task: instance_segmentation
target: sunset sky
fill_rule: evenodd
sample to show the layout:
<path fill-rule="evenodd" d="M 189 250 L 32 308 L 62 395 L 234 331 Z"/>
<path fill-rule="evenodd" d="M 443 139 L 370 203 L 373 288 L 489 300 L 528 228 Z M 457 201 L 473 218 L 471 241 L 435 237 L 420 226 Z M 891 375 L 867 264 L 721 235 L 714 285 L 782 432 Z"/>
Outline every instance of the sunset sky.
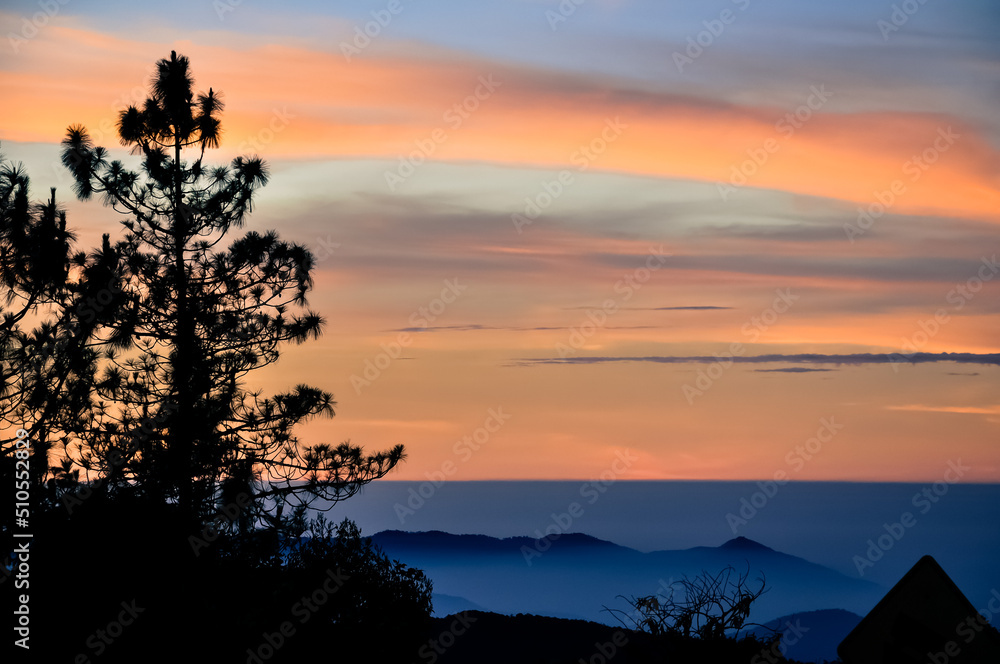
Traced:
<path fill-rule="evenodd" d="M 55 186 L 85 249 L 121 232 L 118 216 L 97 201 L 77 202 L 57 155 L 68 124 L 83 123 L 98 142 L 128 161 L 113 132 L 119 109 L 142 100 L 154 63 L 174 49 L 191 59 L 197 90 L 223 91 L 224 144 L 211 158 L 222 164 L 238 154 L 259 153 L 273 173 L 246 230 L 273 229 L 313 249 L 318 263 L 309 305 L 328 320 L 321 339 L 288 350 L 258 381 L 269 392 L 307 382 L 335 393 L 338 416 L 301 427 L 303 443 L 351 441 L 373 450 L 403 442 L 410 455 L 393 479 L 571 479 L 613 475 L 620 479 L 763 479 L 781 471 L 796 480 L 936 481 L 956 459 L 971 467 L 965 481 L 1000 482 L 1000 113 L 1000 6 L 993 0 L 907 2 L 866 2 L 562 0 L 307 2 L 176 0 L 161 10 L 126 1 L 95 3 L 4 2 L 0 15 L 0 142 L 7 157 L 25 163 L 37 199 Z"/>

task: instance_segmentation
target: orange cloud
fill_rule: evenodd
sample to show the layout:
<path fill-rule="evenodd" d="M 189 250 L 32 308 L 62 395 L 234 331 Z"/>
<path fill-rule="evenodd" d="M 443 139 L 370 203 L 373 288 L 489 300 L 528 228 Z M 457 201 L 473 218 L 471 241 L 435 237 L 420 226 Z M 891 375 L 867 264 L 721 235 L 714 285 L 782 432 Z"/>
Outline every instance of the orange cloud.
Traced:
<path fill-rule="evenodd" d="M 339 54 L 271 43 L 246 49 L 223 37 L 219 46 L 187 41 L 156 45 L 59 25 L 56 20 L 0 76 L 7 109 L 4 140 L 57 142 L 71 122 L 84 122 L 106 145 L 111 143 L 117 110 L 137 98 L 154 62 L 173 48 L 191 57 L 197 84 L 222 88 L 227 100 L 225 153 L 255 150 L 269 157 L 377 157 L 489 162 L 576 170 L 591 169 L 723 183 L 747 173 L 746 185 L 846 200 L 866 206 L 891 197 L 891 212 L 998 219 L 1000 155 L 983 137 L 954 118 L 897 112 L 839 114 L 820 110 L 796 129 L 780 120 L 789 109 L 745 107 L 659 92 L 629 90 L 619 81 L 532 70 L 459 54 L 450 58 L 418 51 L 407 57 L 357 58 L 349 64 Z M 925 168 L 913 158 L 935 161 Z"/>

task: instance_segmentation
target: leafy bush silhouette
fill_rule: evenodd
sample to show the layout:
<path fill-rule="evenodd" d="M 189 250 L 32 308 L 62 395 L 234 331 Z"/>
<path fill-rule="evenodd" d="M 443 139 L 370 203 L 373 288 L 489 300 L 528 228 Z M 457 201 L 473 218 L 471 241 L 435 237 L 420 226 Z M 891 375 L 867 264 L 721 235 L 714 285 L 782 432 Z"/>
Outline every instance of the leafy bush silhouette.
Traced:
<path fill-rule="evenodd" d="M 323 578 L 330 570 L 344 582 L 317 616 L 314 644 L 318 646 L 334 635 L 341 638 L 338 654 L 352 661 L 409 661 L 426 635 L 432 608 L 432 583 L 424 573 L 391 559 L 367 538 L 361 536 L 358 526 L 347 518 L 335 526 L 320 515 L 310 526 L 308 536 L 301 539 L 288 554 L 286 566 L 292 576 L 299 576 L 301 580 Z M 308 635 L 303 634 L 303 644 L 307 650 L 310 646 Z"/>
<path fill-rule="evenodd" d="M 209 597 L 214 628 L 227 634 L 226 645 L 217 655 L 226 661 L 239 654 L 241 663 L 266 642 L 267 634 L 275 640 L 283 624 L 295 630 L 269 658 L 260 657 L 269 664 L 331 658 L 341 661 L 409 661 L 426 636 L 430 623 L 432 585 L 423 572 L 390 559 L 347 518 L 335 526 L 321 515 L 309 524 L 305 537 L 283 542 L 279 552 L 272 549 L 273 540 L 263 539 L 250 543 L 238 534 L 219 540 L 217 555 L 212 558 L 208 582 L 218 589 Z"/>

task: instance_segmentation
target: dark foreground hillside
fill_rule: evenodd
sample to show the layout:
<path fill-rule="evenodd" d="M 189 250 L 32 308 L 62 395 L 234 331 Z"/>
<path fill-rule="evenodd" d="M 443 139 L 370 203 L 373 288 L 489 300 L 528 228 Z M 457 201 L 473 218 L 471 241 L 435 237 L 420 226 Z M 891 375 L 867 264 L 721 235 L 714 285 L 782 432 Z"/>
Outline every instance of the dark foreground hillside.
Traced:
<path fill-rule="evenodd" d="M 512 616 L 476 611 L 469 611 L 433 620 L 432 637 L 420 648 L 414 661 L 429 664 L 567 664 L 614 662 L 618 664 L 638 664 L 668 662 L 702 662 L 744 664 L 753 660 L 763 662 L 795 662 L 784 658 L 766 642 L 750 637 L 737 642 L 730 640 L 712 642 L 674 637 L 655 637 L 593 622 L 520 614 Z"/>

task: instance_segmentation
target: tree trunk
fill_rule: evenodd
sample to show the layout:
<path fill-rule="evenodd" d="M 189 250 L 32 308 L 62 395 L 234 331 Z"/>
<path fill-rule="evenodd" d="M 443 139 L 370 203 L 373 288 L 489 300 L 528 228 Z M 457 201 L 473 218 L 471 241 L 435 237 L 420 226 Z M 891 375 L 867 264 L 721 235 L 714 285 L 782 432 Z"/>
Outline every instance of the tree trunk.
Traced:
<path fill-rule="evenodd" d="M 171 447 L 167 455 L 177 461 L 171 465 L 178 485 L 180 511 L 183 521 L 193 523 L 197 520 L 197 513 L 193 495 L 193 478 L 194 472 L 193 455 L 195 442 L 192 437 L 196 429 L 193 425 L 195 395 L 191 379 L 194 359 L 194 322 L 190 311 L 185 259 L 187 220 L 183 207 L 181 155 L 181 140 L 177 133 L 178 128 L 175 124 L 174 187 L 174 264 L 176 272 L 177 323 L 175 343 L 174 390 L 177 401 Z"/>

